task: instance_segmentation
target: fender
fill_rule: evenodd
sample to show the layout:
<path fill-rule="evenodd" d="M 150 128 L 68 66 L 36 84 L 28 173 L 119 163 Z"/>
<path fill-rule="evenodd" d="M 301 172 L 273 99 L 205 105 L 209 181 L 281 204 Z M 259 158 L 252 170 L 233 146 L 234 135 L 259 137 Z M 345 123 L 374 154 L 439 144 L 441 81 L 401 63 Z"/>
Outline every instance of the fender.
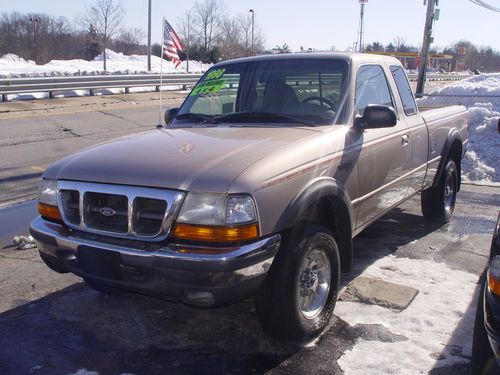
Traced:
<path fill-rule="evenodd" d="M 453 145 L 456 140 L 460 142 L 461 147 L 463 147 L 463 142 L 460 134 L 456 128 L 450 129 L 450 131 L 441 153 L 441 159 L 435 176 L 433 182 L 432 187 L 436 187 L 439 183 L 440 177 L 448 159 L 450 153 Z M 458 190 L 460 190 L 461 180 L 461 168 L 460 161 L 463 154 L 464 153 L 460 153 L 459 157 L 460 157 L 459 163 L 457 163 L 458 177 Z"/>
<path fill-rule="evenodd" d="M 281 216 L 273 232 L 276 233 L 291 228 L 301 219 L 308 209 L 320 200 L 324 198 L 334 198 L 331 202 L 331 212 L 340 215 L 337 225 L 337 233 L 335 233 L 341 252 L 341 264 L 342 272 L 349 272 L 352 265 L 352 227 L 354 220 L 354 214 L 349 196 L 344 186 L 337 181 L 330 177 L 320 177 L 310 181 L 291 201 Z"/>

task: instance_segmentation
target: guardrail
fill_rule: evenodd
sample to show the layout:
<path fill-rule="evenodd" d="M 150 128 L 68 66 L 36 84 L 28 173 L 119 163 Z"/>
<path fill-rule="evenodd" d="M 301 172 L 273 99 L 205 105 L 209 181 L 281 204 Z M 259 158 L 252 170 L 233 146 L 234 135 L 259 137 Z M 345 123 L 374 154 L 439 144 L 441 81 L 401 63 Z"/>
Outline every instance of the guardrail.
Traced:
<path fill-rule="evenodd" d="M 461 75 L 455 74 L 457 75 L 444 74 L 440 73 L 438 74 L 426 74 L 426 81 L 456 81 L 464 79 L 470 77 L 470 75 Z M 412 74 L 407 74 L 408 78 L 410 82 L 416 82 L 418 78 L 418 74 L 410 73 Z"/>
<path fill-rule="evenodd" d="M 115 75 L 93 76 L 51 77 L 0 79 L 0 93 L 3 102 L 9 101 L 9 95 L 32 93 L 49 93 L 49 98 L 53 98 L 55 93 L 64 91 L 87 90 L 91 96 L 94 95 L 95 91 L 116 88 L 123 88 L 127 94 L 130 88 L 139 87 L 149 87 L 154 86 L 156 91 L 160 90 L 160 74 L 144 74 L 142 75 Z M 182 85 L 184 90 L 193 85 L 200 79 L 201 74 L 167 74 L 163 76 L 161 86 L 169 86 Z M 426 81 L 460 80 L 466 78 L 466 76 L 441 74 L 427 74 Z M 418 75 L 414 74 L 408 74 L 409 81 L 416 81 Z"/>
<path fill-rule="evenodd" d="M 154 86 L 156 91 L 160 90 L 160 74 L 145 74 L 143 75 L 116 75 L 94 76 L 51 77 L 0 79 L 0 94 L 2 97 L 2 101 L 9 101 L 9 95 L 32 93 L 48 93 L 50 98 L 53 98 L 55 93 L 64 91 L 87 90 L 90 95 L 94 95 L 95 91 L 116 88 L 123 88 L 127 94 L 130 88 L 139 87 L 149 87 Z M 201 76 L 201 74 L 167 74 L 162 77 L 161 86 L 173 86 L 182 85 L 184 89 L 195 84 Z"/>

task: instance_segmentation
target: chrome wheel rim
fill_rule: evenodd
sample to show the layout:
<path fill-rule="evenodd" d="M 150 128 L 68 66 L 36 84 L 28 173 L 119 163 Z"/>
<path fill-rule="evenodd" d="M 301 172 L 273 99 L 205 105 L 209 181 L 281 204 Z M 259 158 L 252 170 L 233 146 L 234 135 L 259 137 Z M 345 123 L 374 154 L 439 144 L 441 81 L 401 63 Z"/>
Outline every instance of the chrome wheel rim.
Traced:
<path fill-rule="evenodd" d="M 313 248 L 305 256 L 299 269 L 297 295 L 298 306 L 300 311 L 304 318 L 309 319 L 313 319 L 319 315 L 323 309 L 327 301 L 331 283 L 331 270 L 329 258 L 327 254 L 323 249 Z"/>
<path fill-rule="evenodd" d="M 453 210 L 454 206 L 455 198 L 456 184 L 456 180 L 454 175 L 451 170 L 447 175 L 446 178 L 444 190 L 444 207 L 447 214 L 451 214 Z"/>

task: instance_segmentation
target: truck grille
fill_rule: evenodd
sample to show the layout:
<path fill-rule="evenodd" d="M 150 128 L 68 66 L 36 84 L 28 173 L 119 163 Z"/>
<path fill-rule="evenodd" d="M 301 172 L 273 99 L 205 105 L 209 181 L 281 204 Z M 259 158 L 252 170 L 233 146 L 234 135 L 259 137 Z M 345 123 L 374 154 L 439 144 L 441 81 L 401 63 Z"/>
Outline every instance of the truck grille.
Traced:
<path fill-rule="evenodd" d="M 65 224 L 72 228 L 89 232 L 124 238 L 157 241 L 164 239 L 168 236 L 174 218 L 184 197 L 184 193 L 171 190 L 93 183 L 66 181 L 58 181 L 58 201 Z"/>

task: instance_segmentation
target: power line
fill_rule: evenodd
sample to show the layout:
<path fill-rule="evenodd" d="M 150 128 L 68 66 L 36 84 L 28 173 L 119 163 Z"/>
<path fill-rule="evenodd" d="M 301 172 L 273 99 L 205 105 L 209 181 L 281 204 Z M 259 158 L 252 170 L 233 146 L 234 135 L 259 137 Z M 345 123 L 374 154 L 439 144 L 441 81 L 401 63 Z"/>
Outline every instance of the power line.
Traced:
<path fill-rule="evenodd" d="M 480 0 L 469 0 L 469 1 L 486 9 L 491 10 L 496 12 L 500 12 L 500 8 L 494 7 L 494 6 L 489 4 L 484 1 Z"/>

